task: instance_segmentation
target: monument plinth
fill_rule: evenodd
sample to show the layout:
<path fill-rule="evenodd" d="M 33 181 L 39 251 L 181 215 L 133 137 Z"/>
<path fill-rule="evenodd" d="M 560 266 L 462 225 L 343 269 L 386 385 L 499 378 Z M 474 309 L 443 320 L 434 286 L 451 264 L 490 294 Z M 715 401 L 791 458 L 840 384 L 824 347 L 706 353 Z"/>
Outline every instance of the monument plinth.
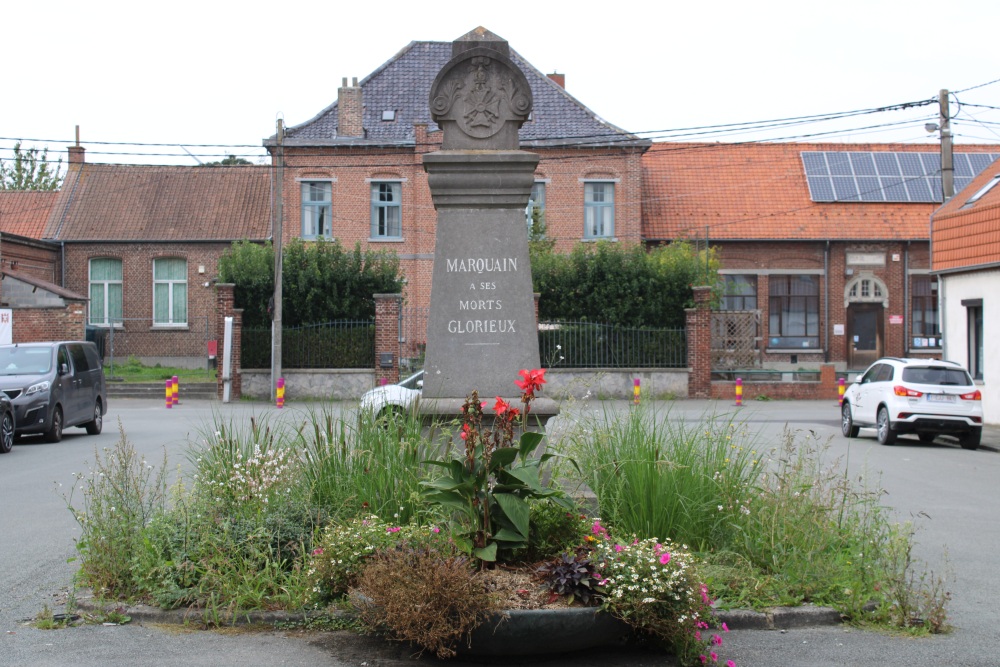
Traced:
<path fill-rule="evenodd" d="M 484 401 L 498 395 L 516 403 L 521 396 L 514 384 L 519 370 L 540 368 L 525 211 L 532 187 L 538 155 L 519 150 L 518 130 L 532 110 L 532 92 L 522 72 L 510 59 L 508 43 L 481 27 L 453 42 L 453 58 L 443 67 L 430 89 L 431 114 L 443 131 L 442 150 L 424 155 L 423 162 L 438 215 L 421 412 L 432 414 L 458 414 L 466 395 L 476 388 Z M 556 402 L 541 398 L 533 403 L 532 413 L 540 416 L 556 414 Z"/>

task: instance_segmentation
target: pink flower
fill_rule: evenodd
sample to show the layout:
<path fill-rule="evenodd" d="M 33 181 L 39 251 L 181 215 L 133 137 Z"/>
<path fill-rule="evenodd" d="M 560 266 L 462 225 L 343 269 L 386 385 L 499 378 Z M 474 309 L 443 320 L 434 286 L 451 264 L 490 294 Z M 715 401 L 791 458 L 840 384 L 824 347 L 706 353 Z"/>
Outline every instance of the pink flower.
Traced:
<path fill-rule="evenodd" d="M 706 663 L 707 659 L 707 657 L 703 654 L 699 656 L 701 663 Z"/>
<path fill-rule="evenodd" d="M 614 548 L 616 552 L 620 552 L 624 550 L 624 547 L 618 544 L 616 544 L 615 543 Z"/>
<path fill-rule="evenodd" d="M 729 632 L 729 629 L 726 623 L 724 621 L 721 626 L 724 632 Z"/>
<path fill-rule="evenodd" d="M 702 639 L 700 630 L 699 630 L 694 633 L 694 634 L 696 641 L 699 641 L 699 643 Z"/>
<path fill-rule="evenodd" d="M 396 533 L 400 531 L 400 527 L 396 526 L 398 527 L 388 527 L 387 529 L 387 533 Z"/>
<path fill-rule="evenodd" d="M 712 644 L 720 646 L 722 645 L 722 637 L 717 634 L 713 634 L 713 635 L 711 640 Z"/>
<path fill-rule="evenodd" d="M 317 548 L 312 551 L 312 555 L 316 556 L 317 555 L 322 555 L 324 552 L 322 548 Z"/>
<path fill-rule="evenodd" d="M 718 654 L 714 652 L 710 652 L 709 656 L 712 661 L 713 662 L 717 662 L 718 658 Z"/>
<path fill-rule="evenodd" d="M 736 665 L 735 661 L 731 660 L 727 660 L 726 665 L 726 667 L 736 667 Z"/>
<path fill-rule="evenodd" d="M 436 533 L 434 534 L 440 533 L 440 528 L 436 526 L 434 526 L 433 528 L 432 526 L 431 532 Z"/>
<path fill-rule="evenodd" d="M 661 564 L 665 565 L 669 562 L 671 558 L 671 554 L 669 553 L 665 552 L 660 556 L 660 560 L 659 558 Z"/>

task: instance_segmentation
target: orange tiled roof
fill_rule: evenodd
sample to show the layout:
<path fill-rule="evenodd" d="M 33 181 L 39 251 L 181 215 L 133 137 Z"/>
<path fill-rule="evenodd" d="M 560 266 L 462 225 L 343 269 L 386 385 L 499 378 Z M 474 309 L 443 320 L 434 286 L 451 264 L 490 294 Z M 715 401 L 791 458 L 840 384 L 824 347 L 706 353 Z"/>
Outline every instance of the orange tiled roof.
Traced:
<path fill-rule="evenodd" d="M 42 238 L 50 212 L 57 200 L 60 192 L 52 191 L 2 191 L 0 195 L 0 232 L 38 239 Z"/>
<path fill-rule="evenodd" d="M 853 202 L 812 202 L 800 153 L 807 151 L 935 152 L 936 146 L 903 144 L 765 143 L 730 144 L 714 143 L 656 143 L 643 157 L 643 235 L 648 241 L 707 236 L 712 240 L 884 240 L 888 239 L 925 240 L 929 238 L 930 216 L 939 205 L 935 203 Z M 996 152 L 997 146 L 957 146 L 959 152 Z"/>
<path fill-rule="evenodd" d="M 974 178 L 971 183 L 937 211 L 933 217 L 932 246 L 933 250 L 932 269 L 936 271 L 945 271 L 1000 263 L 1000 184 L 992 188 L 974 203 L 967 206 L 969 199 L 1000 173 L 999 159 Z"/>
<path fill-rule="evenodd" d="M 270 234 L 270 171 L 268 167 L 203 167 L 108 165 L 86 163 L 69 171 L 45 231 L 45 237 L 62 241 L 181 241 L 263 239 Z"/>

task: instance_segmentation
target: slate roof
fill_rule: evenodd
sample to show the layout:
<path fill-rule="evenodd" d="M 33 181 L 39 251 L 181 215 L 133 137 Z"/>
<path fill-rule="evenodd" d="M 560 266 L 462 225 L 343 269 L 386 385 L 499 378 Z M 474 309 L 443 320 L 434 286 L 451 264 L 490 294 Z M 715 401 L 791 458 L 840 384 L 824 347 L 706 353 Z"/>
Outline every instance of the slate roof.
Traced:
<path fill-rule="evenodd" d="M 42 238 L 49 215 L 59 196 L 59 191 L 1 191 L 0 196 L 0 232 L 36 239 Z"/>
<path fill-rule="evenodd" d="M 997 160 L 977 176 L 972 182 L 938 210 L 933 217 L 932 247 L 933 251 L 933 271 L 952 271 L 962 269 L 1000 265 L 1000 183 L 993 187 L 972 204 L 968 204 L 968 200 L 1000 173 L 1000 160 Z"/>
<path fill-rule="evenodd" d="M 925 145 L 900 144 L 780 143 L 657 143 L 643 155 L 643 237 L 648 240 L 668 240 L 687 237 L 708 238 L 712 241 L 765 240 L 924 240 L 929 239 L 930 217 L 940 203 L 846 202 L 812 202 L 800 153 L 810 151 L 850 151 L 927 152 L 935 150 Z M 964 145 L 956 147 L 956 152 L 996 152 L 996 145 Z"/>
<path fill-rule="evenodd" d="M 208 167 L 123 165 L 87 164 L 68 172 L 43 237 L 59 241 L 227 241 L 245 239 L 260 240 L 270 235 L 271 178 L 269 168 L 254 166 L 217 168 Z"/>
<path fill-rule="evenodd" d="M 365 138 L 350 137 L 338 138 L 338 106 L 336 101 L 307 122 L 286 129 L 286 146 L 382 145 L 414 145 L 413 123 L 426 123 L 429 129 L 437 129 L 431 118 L 428 99 L 431 86 L 440 69 L 452 58 L 452 42 L 414 41 L 361 81 Z M 534 101 L 532 118 L 519 129 L 522 147 L 550 145 L 632 145 L 647 146 L 651 142 L 639 138 L 603 120 L 511 49 L 510 58 L 521 68 L 532 90 Z M 395 121 L 382 121 L 384 110 L 396 110 Z M 274 145 L 274 136 L 264 141 L 266 145 Z"/>

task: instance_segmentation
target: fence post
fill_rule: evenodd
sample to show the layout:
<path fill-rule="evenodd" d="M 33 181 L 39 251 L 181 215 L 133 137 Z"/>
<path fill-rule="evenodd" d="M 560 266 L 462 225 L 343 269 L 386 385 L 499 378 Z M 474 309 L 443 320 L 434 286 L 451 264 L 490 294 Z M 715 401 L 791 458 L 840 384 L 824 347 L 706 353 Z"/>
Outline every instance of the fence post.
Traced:
<path fill-rule="evenodd" d="M 737 408 L 742 406 L 743 387 L 741 378 L 736 378 L 735 382 L 736 404 Z"/>
<path fill-rule="evenodd" d="M 399 317 L 401 310 L 402 294 L 374 294 L 375 304 L 375 379 L 377 385 L 384 379 L 389 383 L 399 383 L 399 358 L 400 336 Z"/>
<path fill-rule="evenodd" d="M 688 396 L 694 398 L 711 398 L 711 312 L 710 308 L 711 286 L 696 286 L 692 288 L 695 304 L 694 308 L 685 309 L 688 365 L 689 369 L 688 384 Z"/>
<path fill-rule="evenodd" d="M 165 382 L 165 407 L 168 409 L 172 408 L 173 404 L 173 385 L 172 380 L 168 379 Z"/>
<path fill-rule="evenodd" d="M 635 377 L 634 382 L 634 405 L 640 405 L 640 379 Z"/>

